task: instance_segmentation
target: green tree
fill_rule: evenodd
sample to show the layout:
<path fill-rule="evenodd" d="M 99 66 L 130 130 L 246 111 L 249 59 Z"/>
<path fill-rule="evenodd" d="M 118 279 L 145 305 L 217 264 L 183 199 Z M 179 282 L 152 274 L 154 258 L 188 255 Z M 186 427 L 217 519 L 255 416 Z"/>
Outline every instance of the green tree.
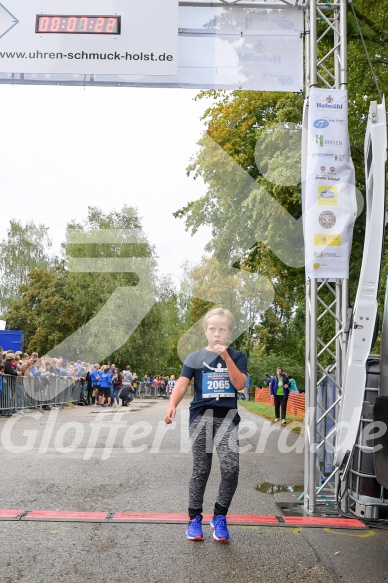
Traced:
<path fill-rule="evenodd" d="M 156 300 L 156 262 L 153 249 L 142 232 L 140 222 L 134 209 L 125 206 L 120 210 L 107 213 L 95 207 L 89 207 L 87 218 L 81 222 L 72 221 L 68 226 L 65 249 L 66 263 L 69 275 L 68 284 L 79 306 L 77 331 L 63 343 L 54 349 L 56 353 L 65 351 L 73 357 L 80 355 L 86 360 L 118 359 L 120 349 L 130 340 L 136 346 L 144 334 L 147 324 L 147 314 Z"/>
<path fill-rule="evenodd" d="M 63 264 L 47 269 L 33 269 L 28 273 L 27 283 L 19 286 L 19 297 L 11 302 L 6 316 L 8 328 L 23 330 L 24 335 L 25 349 L 28 353 L 35 351 L 41 354 L 47 353 L 50 349 L 72 333 L 78 324 L 77 301 L 69 288 L 68 281 L 68 274 Z"/>
<path fill-rule="evenodd" d="M 120 349 L 111 355 L 110 360 L 122 368 L 128 365 L 141 376 L 148 374 L 163 374 L 168 375 L 180 373 L 181 363 L 178 357 L 176 348 L 181 332 L 181 322 L 179 315 L 177 294 L 168 277 L 161 275 L 156 281 L 156 298 L 155 303 L 138 328 Z"/>
<path fill-rule="evenodd" d="M 59 356 L 74 360 L 79 358 L 88 361 L 96 346 L 103 346 L 104 356 L 101 360 L 114 362 L 122 368 L 128 365 L 144 374 L 148 372 L 157 373 L 172 368 L 176 372 L 180 365 L 176 355 L 179 319 L 176 293 L 166 278 L 157 279 L 154 252 L 141 230 L 141 224 L 134 210 L 126 207 L 119 211 L 104 212 L 100 209 L 90 207 L 85 221 L 69 223 L 67 239 L 63 246 L 65 260 L 47 269 L 33 270 L 28 274 L 26 283 L 19 287 L 19 297 L 11 302 L 7 314 L 8 325 L 24 331 L 27 350 Z M 150 309 L 138 326 L 133 326 L 134 332 L 125 337 L 115 350 L 109 350 L 113 339 L 124 334 L 119 323 L 138 321 L 138 307 L 144 299 L 144 295 L 148 296 Z M 130 306 L 119 293 L 112 309 L 105 310 L 107 305 L 116 292 L 129 288 L 134 291 Z M 139 280 L 146 281 L 146 288 L 137 291 Z M 98 326 L 91 329 L 89 323 L 97 320 Z"/>
<path fill-rule="evenodd" d="M 43 225 L 36 225 L 33 221 L 29 221 L 24 225 L 19 221 L 15 219 L 11 219 L 7 232 L 7 236 L 0 242 L 0 311 L 4 312 L 13 300 L 17 298 L 19 286 L 27 283 L 29 271 L 33 269 L 44 269 L 55 263 L 56 259 L 50 256 L 51 240 L 48 233 L 48 228 Z"/>
<path fill-rule="evenodd" d="M 257 199 L 257 192 L 241 180 L 236 183 L 233 165 L 224 163 L 209 136 L 231 156 L 257 184 L 265 188 L 294 218 L 299 218 L 301 211 L 300 189 L 294 172 L 289 180 L 292 186 L 284 185 L 288 180 L 272 146 L 277 143 L 280 134 L 287 131 L 285 119 L 293 124 L 290 137 L 301 136 L 297 124 L 301 117 L 303 98 L 299 95 L 277 94 L 239 91 L 230 93 L 219 93 L 219 101 L 205 112 L 207 133 L 200 141 L 201 150 L 187 171 L 202 177 L 208 186 L 207 193 L 199 200 L 193 202 L 176 213 L 176 217 L 184 217 L 188 228 L 194 233 L 202 224 L 211 225 L 213 237 L 208 249 L 221 264 L 249 269 L 269 280 L 275 291 L 274 303 L 261 317 L 254 334 L 259 333 L 262 343 L 268 352 L 274 350 L 292 350 L 294 330 L 292 322 L 296 304 L 304 302 L 304 269 L 288 267 L 261 241 L 252 240 L 252 230 L 242 210 L 247 209 L 252 221 L 261 221 L 260 228 L 264 231 L 272 228 L 273 220 Z M 297 148 L 292 148 L 287 154 L 292 167 L 300 167 Z M 278 238 L 288 236 L 279 229 Z M 199 98 L 206 98 L 207 94 L 203 92 Z"/>

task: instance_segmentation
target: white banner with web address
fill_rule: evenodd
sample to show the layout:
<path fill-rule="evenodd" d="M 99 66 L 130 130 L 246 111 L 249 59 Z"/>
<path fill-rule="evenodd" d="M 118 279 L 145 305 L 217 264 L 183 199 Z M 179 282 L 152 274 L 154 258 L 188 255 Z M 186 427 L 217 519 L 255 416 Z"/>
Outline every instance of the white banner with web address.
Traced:
<path fill-rule="evenodd" d="M 6 0 L 0 6 L 0 70 L 4 73 L 59 74 L 129 74 L 176 75 L 177 64 L 178 0 L 149 0 L 142 2 L 134 0 L 70 0 L 63 2 L 58 0 Z"/>
<path fill-rule="evenodd" d="M 303 89 L 303 35 L 304 29 L 303 12 L 279 2 L 279 9 L 268 9 L 264 6 L 253 8 L 234 6 L 180 6 L 175 19 L 172 1 L 163 4 L 163 19 L 159 19 L 160 1 L 157 10 L 148 2 L 149 17 L 141 19 L 141 13 L 146 8 L 136 0 L 96 0 L 93 6 L 94 13 L 120 15 L 120 34 L 83 34 L 85 26 L 116 32 L 118 24 L 108 21 L 95 21 L 89 10 L 89 21 L 80 16 L 76 23 L 68 17 L 59 20 L 40 21 L 40 28 L 55 29 L 59 26 L 69 32 L 36 33 L 36 15 L 43 10 L 53 15 L 58 8 L 59 2 L 44 0 L 30 0 L 28 11 L 19 9 L 25 0 L 9 0 L 6 7 L 13 13 L 14 19 L 6 12 L 0 12 L 0 83 L 17 81 L 55 83 L 148 86 L 200 88 L 241 89 L 268 91 L 299 92 Z M 74 9 L 78 15 L 87 0 L 78 0 L 76 8 L 73 0 L 68 0 L 65 13 Z M 133 3 L 137 8 L 137 16 L 131 12 Z M 136 35 L 129 26 L 136 24 Z M 74 26 L 82 32 L 73 33 Z"/>

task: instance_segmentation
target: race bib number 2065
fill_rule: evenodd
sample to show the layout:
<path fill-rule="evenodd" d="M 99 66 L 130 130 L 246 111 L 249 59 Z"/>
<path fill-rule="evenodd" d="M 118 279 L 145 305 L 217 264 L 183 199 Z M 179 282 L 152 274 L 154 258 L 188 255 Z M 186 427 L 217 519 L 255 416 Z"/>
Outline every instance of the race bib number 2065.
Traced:
<path fill-rule="evenodd" d="M 236 396 L 236 391 L 232 384 L 228 375 L 228 372 L 221 371 L 219 372 L 207 372 L 203 374 L 202 381 L 202 398 L 232 397 Z"/>

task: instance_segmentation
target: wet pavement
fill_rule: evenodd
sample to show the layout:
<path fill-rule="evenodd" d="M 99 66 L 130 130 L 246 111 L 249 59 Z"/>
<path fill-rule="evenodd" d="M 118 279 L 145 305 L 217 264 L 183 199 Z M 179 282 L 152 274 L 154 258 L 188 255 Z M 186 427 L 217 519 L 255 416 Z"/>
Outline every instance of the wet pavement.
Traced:
<path fill-rule="evenodd" d="M 165 583 L 239 582 L 250 583 L 283 581 L 298 582 L 382 582 L 388 579 L 387 554 L 388 532 L 378 529 L 357 530 L 274 526 L 230 526 L 231 542 L 223 545 L 213 541 L 209 525 L 204 525 L 205 542 L 197 543 L 186 541 L 184 524 L 161 524 L 0 521 L 1 542 L 0 581 L 6 583 L 80 582 L 90 580 L 101 582 Z M 0 420 L 1 448 L 0 452 L 1 472 L 0 509 L 130 512 L 160 512 L 185 513 L 187 509 L 187 493 L 191 467 L 188 434 L 188 398 L 179 407 L 176 422 L 167 428 L 163 420 L 168 402 L 140 400 L 134 402 L 128 410 L 103 410 L 92 407 L 80 407 L 32 413 Z M 303 488 L 303 436 L 271 423 L 240 407 L 242 422 L 240 433 L 241 465 L 239 485 L 230 512 L 236 514 L 282 515 L 282 506 L 297 504 Z M 205 498 L 204 512 L 212 512 L 220 475 L 216 455 Z"/>

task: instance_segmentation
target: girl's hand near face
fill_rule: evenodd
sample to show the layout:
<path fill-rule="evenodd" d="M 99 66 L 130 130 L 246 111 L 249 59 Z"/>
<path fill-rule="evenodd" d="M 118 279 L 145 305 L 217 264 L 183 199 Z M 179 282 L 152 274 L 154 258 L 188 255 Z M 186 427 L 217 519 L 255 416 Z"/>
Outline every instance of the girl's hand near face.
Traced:
<path fill-rule="evenodd" d="M 223 345 L 224 344 L 215 343 L 214 346 L 214 352 L 218 353 L 217 354 L 223 358 L 228 355 L 227 350 L 227 346 Z"/>
<path fill-rule="evenodd" d="M 226 345 L 215 342 L 213 348 L 214 352 L 216 352 L 226 363 L 230 379 L 233 385 L 237 391 L 243 391 L 245 386 L 247 375 L 239 370 L 227 351 L 227 347 Z"/>

